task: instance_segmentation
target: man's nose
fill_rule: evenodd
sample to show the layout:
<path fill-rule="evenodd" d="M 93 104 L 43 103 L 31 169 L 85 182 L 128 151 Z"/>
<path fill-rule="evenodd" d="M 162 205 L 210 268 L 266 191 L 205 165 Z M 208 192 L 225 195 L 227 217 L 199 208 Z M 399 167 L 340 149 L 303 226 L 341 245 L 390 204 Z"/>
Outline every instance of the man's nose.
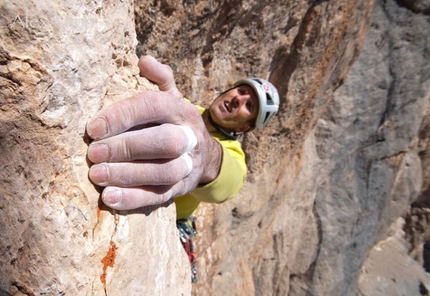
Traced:
<path fill-rule="evenodd" d="M 247 100 L 247 96 L 241 95 L 239 95 L 235 97 L 232 101 L 233 107 L 238 108 L 241 106 L 246 104 Z"/>

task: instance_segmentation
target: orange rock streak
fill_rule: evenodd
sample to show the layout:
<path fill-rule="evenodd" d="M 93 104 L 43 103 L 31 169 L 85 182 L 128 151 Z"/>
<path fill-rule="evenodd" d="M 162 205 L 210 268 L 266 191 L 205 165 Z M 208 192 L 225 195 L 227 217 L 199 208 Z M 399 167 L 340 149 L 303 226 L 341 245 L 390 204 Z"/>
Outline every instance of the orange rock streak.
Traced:
<path fill-rule="evenodd" d="M 113 241 L 110 241 L 110 246 L 108 251 L 106 255 L 101 261 L 103 264 L 103 272 L 101 276 L 100 275 L 100 279 L 104 287 L 104 288 L 106 292 L 106 272 L 108 267 L 113 267 L 114 265 L 115 260 L 116 256 L 116 251 L 118 248 Z"/>

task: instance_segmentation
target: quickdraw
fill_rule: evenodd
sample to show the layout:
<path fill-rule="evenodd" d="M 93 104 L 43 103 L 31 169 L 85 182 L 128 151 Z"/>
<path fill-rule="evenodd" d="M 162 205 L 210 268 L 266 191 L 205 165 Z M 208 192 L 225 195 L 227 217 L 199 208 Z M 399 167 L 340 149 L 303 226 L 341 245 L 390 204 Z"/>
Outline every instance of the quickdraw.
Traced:
<path fill-rule="evenodd" d="M 191 279 L 192 283 L 197 283 L 198 281 L 197 273 L 197 269 L 195 265 L 196 261 L 196 256 L 194 251 L 195 247 L 195 242 L 194 244 L 193 239 L 197 233 L 195 224 L 196 218 L 193 216 L 187 219 L 183 219 L 177 220 L 177 226 L 181 242 L 188 256 L 189 261 L 191 266 Z"/>

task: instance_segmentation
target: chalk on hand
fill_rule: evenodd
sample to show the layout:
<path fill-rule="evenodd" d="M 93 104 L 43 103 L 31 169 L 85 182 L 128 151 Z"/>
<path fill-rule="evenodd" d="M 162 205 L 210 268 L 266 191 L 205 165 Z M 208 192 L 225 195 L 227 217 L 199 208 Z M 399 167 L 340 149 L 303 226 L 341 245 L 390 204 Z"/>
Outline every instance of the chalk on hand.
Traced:
<path fill-rule="evenodd" d="M 194 148 L 197 144 L 197 139 L 194 133 L 190 127 L 186 126 L 179 126 L 184 132 L 187 137 L 187 147 L 185 153 L 190 153 Z"/>
<path fill-rule="evenodd" d="M 191 157 L 188 153 L 185 153 L 181 155 L 181 159 L 182 157 L 185 161 L 187 169 L 185 176 L 185 177 L 189 175 L 191 172 L 193 168 L 193 161 Z"/>

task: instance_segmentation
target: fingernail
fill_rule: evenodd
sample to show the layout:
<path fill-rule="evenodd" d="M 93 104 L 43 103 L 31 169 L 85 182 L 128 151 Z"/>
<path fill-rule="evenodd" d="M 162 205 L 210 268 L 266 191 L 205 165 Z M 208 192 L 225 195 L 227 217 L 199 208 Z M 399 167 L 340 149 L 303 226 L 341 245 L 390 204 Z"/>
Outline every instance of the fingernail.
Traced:
<path fill-rule="evenodd" d="M 181 157 L 185 161 L 186 167 L 186 172 L 185 177 L 189 175 L 191 172 L 193 168 L 193 161 L 191 157 L 187 152 L 186 154 L 182 154 Z"/>
<path fill-rule="evenodd" d="M 109 180 L 109 176 L 108 171 L 105 165 L 103 164 L 99 164 L 101 165 L 93 165 L 90 169 L 90 177 L 93 182 L 99 185 L 101 185 L 107 181 Z"/>
<path fill-rule="evenodd" d="M 87 128 L 88 135 L 93 139 L 98 139 L 104 136 L 108 133 L 108 127 L 106 119 L 103 117 L 97 117 L 89 121 Z"/>
<path fill-rule="evenodd" d="M 187 138 L 187 145 L 185 153 L 190 153 L 194 148 L 197 144 L 197 139 L 193 131 L 190 127 L 186 126 L 179 126 L 184 132 Z"/>
<path fill-rule="evenodd" d="M 88 154 L 88 158 L 94 163 L 100 163 L 108 161 L 110 157 L 110 153 L 109 146 L 103 143 L 93 143 L 89 145 Z"/>
<path fill-rule="evenodd" d="M 105 204 L 109 206 L 115 205 L 115 204 L 119 203 L 122 199 L 122 190 L 118 188 L 114 188 L 108 187 L 104 189 L 102 198 Z"/>

